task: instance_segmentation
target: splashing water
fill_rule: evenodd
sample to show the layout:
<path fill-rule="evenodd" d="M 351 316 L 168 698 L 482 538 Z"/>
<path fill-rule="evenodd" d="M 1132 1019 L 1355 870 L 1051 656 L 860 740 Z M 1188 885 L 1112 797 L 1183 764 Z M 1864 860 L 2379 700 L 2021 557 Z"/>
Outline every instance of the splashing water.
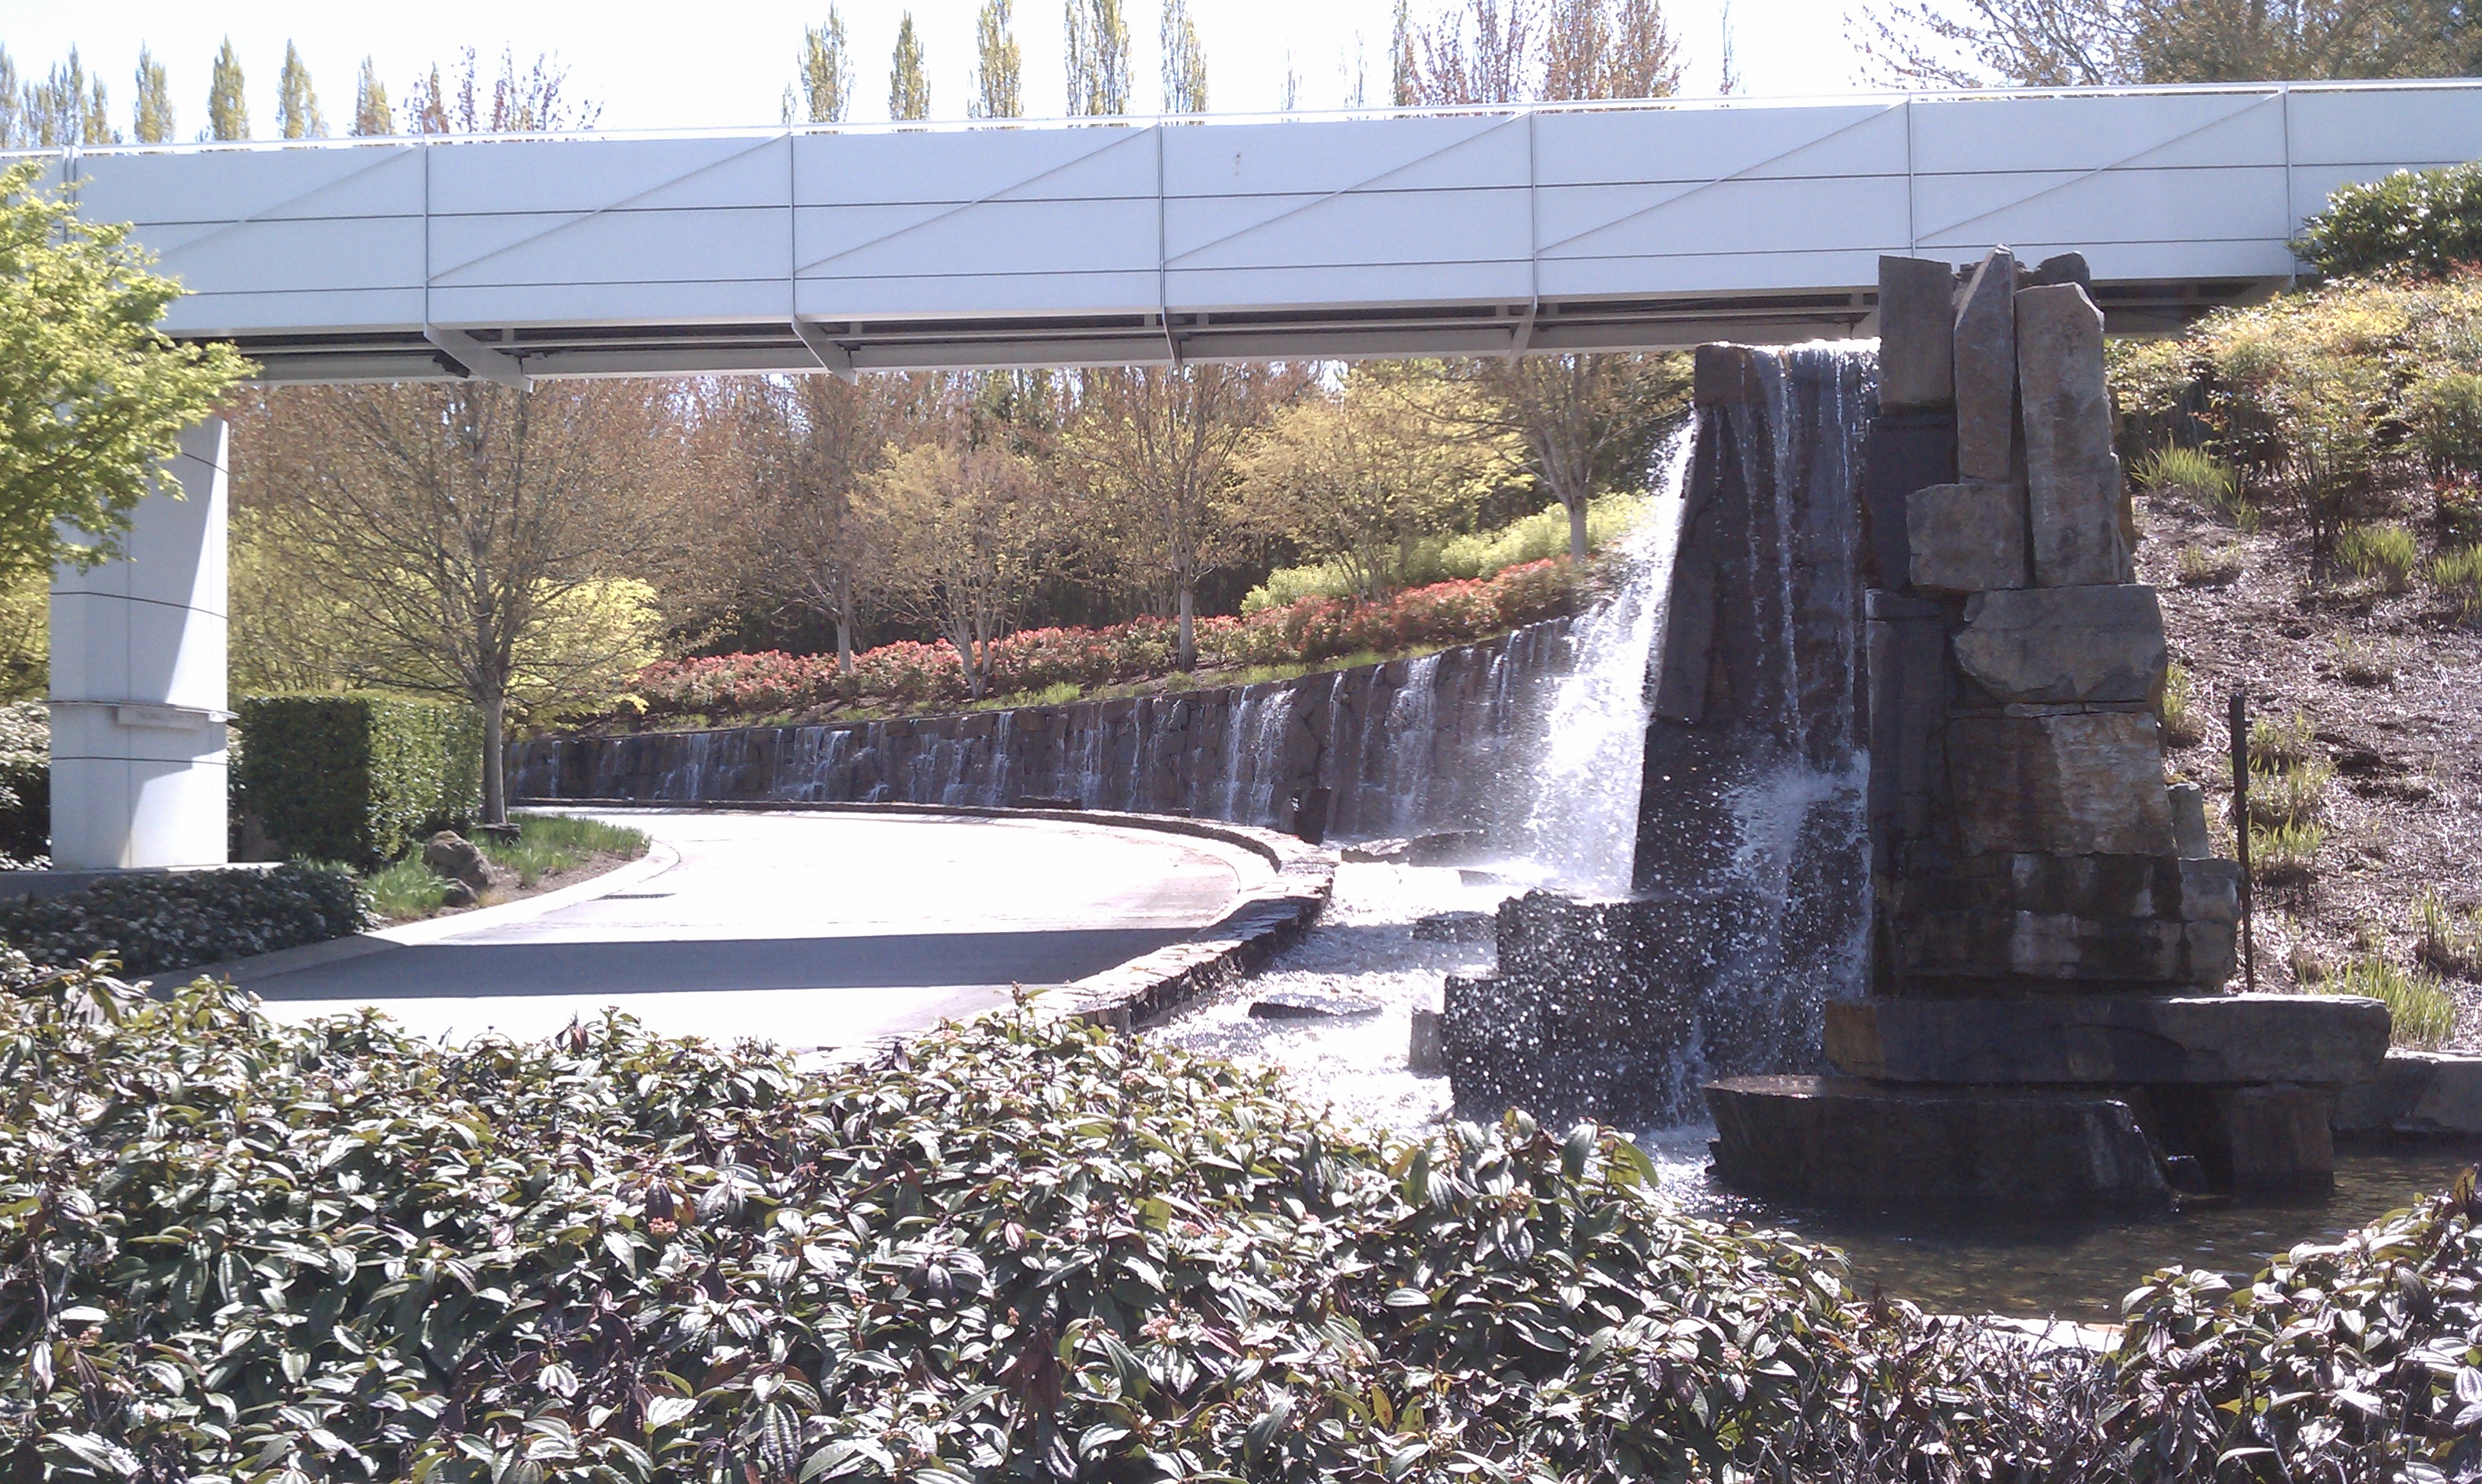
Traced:
<path fill-rule="evenodd" d="M 1639 808 L 1650 659 L 1662 626 L 1695 437 L 1694 424 L 1685 422 L 1667 441 L 1656 460 L 1657 478 L 1649 515 L 1627 536 L 1620 552 L 1627 574 L 1613 600 L 1580 618 L 1572 632 L 1572 664 L 1547 707 L 1544 754 L 1532 771 L 1532 798 L 1519 831 L 1534 877 L 1546 886 L 1589 896 L 1617 896 L 1628 891 Z"/>

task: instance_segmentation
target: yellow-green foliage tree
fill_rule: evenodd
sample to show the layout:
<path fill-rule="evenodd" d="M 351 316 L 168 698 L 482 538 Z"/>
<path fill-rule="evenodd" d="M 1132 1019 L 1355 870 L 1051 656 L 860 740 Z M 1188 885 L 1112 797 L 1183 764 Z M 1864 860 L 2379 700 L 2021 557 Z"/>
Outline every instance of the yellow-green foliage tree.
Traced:
<path fill-rule="evenodd" d="M 115 553 L 157 461 L 174 453 L 180 430 L 210 412 L 249 365 L 228 347 L 175 344 L 154 327 L 180 289 L 172 280 L 152 273 L 123 226 L 83 221 L 68 195 L 40 190 L 43 165 L 30 161 L 0 171 L 0 582 L 13 583 L 62 561 L 86 567 Z"/>
<path fill-rule="evenodd" d="M 1510 434 L 1458 435 L 1479 417 L 1471 388 L 1403 367 L 1363 365 L 1346 373 L 1339 385 L 1303 398 L 1281 410 L 1238 463 L 1234 517 L 1245 529 L 1347 570 L 1362 597 L 1377 599 L 1402 586 L 1423 539 L 1456 529 L 1483 492 L 1522 476 L 1522 446 Z"/>
<path fill-rule="evenodd" d="M 903 617 L 930 626 L 952 645 L 964 665 L 969 695 L 981 699 L 990 682 L 989 645 L 1006 633 L 1017 610 L 1068 535 L 1056 490 L 1031 459 L 1002 447 L 969 445 L 951 435 L 900 450 L 863 484 L 858 517 L 880 560 L 878 586 L 890 609 Z"/>

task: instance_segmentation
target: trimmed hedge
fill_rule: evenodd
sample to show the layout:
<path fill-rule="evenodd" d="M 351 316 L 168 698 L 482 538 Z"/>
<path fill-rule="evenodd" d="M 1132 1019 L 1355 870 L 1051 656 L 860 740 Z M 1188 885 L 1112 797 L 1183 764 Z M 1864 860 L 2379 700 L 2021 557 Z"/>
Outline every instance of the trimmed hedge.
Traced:
<path fill-rule="evenodd" d="M 399 858 L 411 844 L 441 828 L 461 827 L 480 812 L 482 728 L 469 707 L 363 692 L 254 697 L 240 703 L 238 725 L 243 737 L 236 799 L 289 854 L 371 868 Z"/>
<path fill-rule="evenodd" d="M 41 702 L 0 704 L 0 870 L 29 865 L 47 857 L 49 843 L 48 710 Z"/>
<path fill-rule="evenodd" d="M 40 899 L 0 899 L 0 941 L 40 964 L 77 964 L 102 952 L 118 958 L 125 972 L 137 975 L 198 966 L 332 939 L 361 930 L 374 922 L 365 891 L 350 872 L 338 867 L 296 864 L 268 869 L 209 870 L 109 876 L 76 895 Z"/>

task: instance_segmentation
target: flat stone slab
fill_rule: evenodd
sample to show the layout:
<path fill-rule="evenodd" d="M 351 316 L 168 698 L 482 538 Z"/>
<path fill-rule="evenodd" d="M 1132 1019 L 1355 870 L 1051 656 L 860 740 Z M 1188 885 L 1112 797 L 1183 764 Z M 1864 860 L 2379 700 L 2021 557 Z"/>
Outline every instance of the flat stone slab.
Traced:
<path fill-rule="evenodd" d="M 2173 1197 L 2145 1134 L 2126 1102 L 2099 1092 L 2038 1088 L 1923 1088 L 1809 1076 L 1735 1078 L 1707 1084 L 1703 1091 L 1719 1133 L 1712 1148 L 1718 1175 L 1735 1187 L 1786 1200 L 1876 1209 L 1961 1206 L 1978 1209 L 2070 1210 L 2108 1207 L 2160 1209 Z"/>
<path fill-rule="evenodd" d="M 2099 1084 L 2356 1083 L 2377 1077 L 2387 1054 L 2390 1021 L 2385 1003 L 2363 997 L 2262 994 L 2187 997 L 2066 996 L 2053 998 L 1879 1000 L 1828 1004 L 1825 1042 L 1830 1064 L 1846 1075 L 1910 1083 Z"/>
<path fill-rule="evenodd" d="M 2151 699 L 2164 677 L 2168 654 L 2159 602 L 2152 586 L 2130 584 L 1984 592 L 1967 601 L 1964 628 L 1953 642 L 1959 668 L 2001 703 L 2139 702 Z"/>
<path fill-rule="evenodd" d="M 2337 1132 L 2482 1137 L 2482 1055 L 2391 1050 L 2369 1078 L 2340 1088 L 2335 1121 Z"/>
<path fill-rule="evenodd" d="M 1248 1012 L 1252 1018 L 1265 1020 L 1303 1020 L 1357 1018 L 1379 1013 L 1385 1007 L 1377 1001 L 1356 996 L 1323 994 L 1307 991 L 1279 991 L 1254 999 Z"/>
<path fill-rule="evenodd" d="M 2162 779 L 2162 750 L 2156 719 L 2143 711 L 1959 716 L 1948 725 L 1947 752 L 1962 845 L 1968 854 L 2030 852 L 2170 856 L 2176 853 L 2169 801 Z"/>
<path fill-rule="evenodd" d="M 1912 587 L 1925 593 L 1978 594 L 2023 586 L 2026 579 L 2026 507 L 2022 486 L 2007 482 L 1968 482 L 1935 485 L 1914 491 L 1906 499 L 1908 567 Z"/>

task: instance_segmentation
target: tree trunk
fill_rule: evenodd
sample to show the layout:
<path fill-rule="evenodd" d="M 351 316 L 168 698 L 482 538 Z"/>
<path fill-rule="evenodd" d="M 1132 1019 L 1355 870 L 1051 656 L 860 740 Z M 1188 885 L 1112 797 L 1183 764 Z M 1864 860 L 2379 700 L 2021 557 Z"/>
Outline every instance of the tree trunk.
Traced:
<path fill-rule="evenodd" d="M 1570 554 L 1573 562 L 1581 566 L 1588 555 L 1588 500 L 1582 490 L 1576 497 L 1563 499 L 1570 519 Z"/>
<path fill-rule="evenodd" d="M 1176 667 L 1183 672 L 1195 670 L 1197 663 L 1195 633 L 1195 606 L 1193 583 L 1184 575 L 1178 581 L 1177 603 L 1177 645 Z"/>
<path fill-rule="evenodd" d="M 484 727 L 483 788 L 484 794 L 483 806 L 484 823 L 504 824 L 508 820 L 505 769 L 505 698 L 500 696 L 488 697 L 482 707 Z"/>
<path fill-rule="evenodd" d="M 852 585 L 850 573 L 840 573 L 835 580 L 836 608 L 835 622 L 837 637 L 839 676 L 848 678 L 853 674 L 852 618 L 853 609 Z"/>

